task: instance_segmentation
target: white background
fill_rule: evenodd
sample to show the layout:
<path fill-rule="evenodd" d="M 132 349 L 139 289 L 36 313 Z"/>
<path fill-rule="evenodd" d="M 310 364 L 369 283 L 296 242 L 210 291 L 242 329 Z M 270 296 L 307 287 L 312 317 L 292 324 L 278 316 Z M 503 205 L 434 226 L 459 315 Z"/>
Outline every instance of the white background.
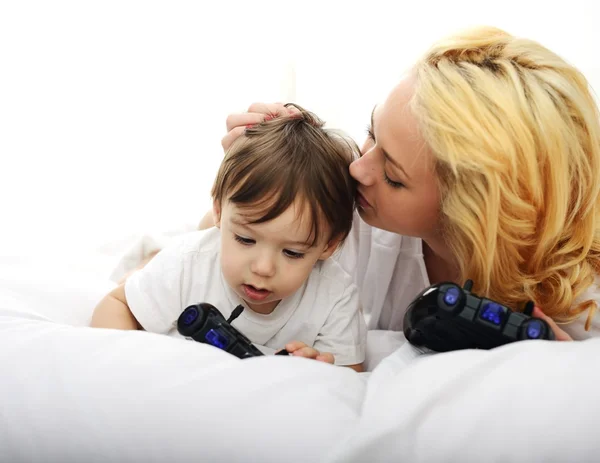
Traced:
<path fill-rule="evenodd" d="M 226 114 L 243 110 L 253 101 L 294 101 L 323 117 L 331 127 L 341 128 L 362 142 L 372 106 L 383 98 L 407 68 L 435 40 L 466 25 L 489 24 L 538 40 L 580 68 L 596 90 L 600 89 L 600 13 L 592 1 L 396 1 L 217 1 L 212 2 L 150 1 L 0 1 L 0 252 L 75 252 L 145 231 L 165 230 L 199 220 L 210 204 L 209 191 L 222 154 L 220 140 L 224 134 Z"/>

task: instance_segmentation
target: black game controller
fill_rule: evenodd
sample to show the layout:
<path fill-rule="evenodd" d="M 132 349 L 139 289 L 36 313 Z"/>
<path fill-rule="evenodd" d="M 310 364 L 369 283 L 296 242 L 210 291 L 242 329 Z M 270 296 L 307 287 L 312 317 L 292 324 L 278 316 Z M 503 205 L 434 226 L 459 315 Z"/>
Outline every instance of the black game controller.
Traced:
<path fill-rule="evenodd" d="M 431 286 L 418 295 L 409 306 L 404 318 L 404 333 L 408 341 L 413 345 L 426 347 L 434 351 L 441 352 L 464 349 L 490 349 L 516 341 L 538 339 L 555 340 L 554 333 L 544 320 L 530 316 L 533 304 L 524 313 L 514 312 L 501 304 L 484 298 L 480 298 L 471 292 L 472 281 L 468 280 L 463 288 L 453 283 L 442 283 Z"/>
<path fill-rule="evenodd" d="M 264 355 L 247 337 L 231 325 L 232 321 L 240 315 L 244 308 L 241 304 L 236 307 L 227 321 L 219 310 L 209 303 L 200 303 L 187 307 L 180 315 L 177 322 L 177 330 L 183 336 L 199 342 L 209 344 L 219 348 L 237 357 L 242 359 Z M 275 355 L 287 355 L 288 353 L 285 349 Z"/>
<path fill-rule="evenodd" d="M 249 339 L 230 324 L 243 310 L 243 306 L 238 306 L 234 311 L 228 322 L 218 309 L 212 305 L 207 303 L 200 303 L 186 308 L 179 317 L 177 323 L 177 329 L 180 334 L 186 338 L 190 338 L 198 342 L 209 344 L 219 348 L 241 359 L 265 355 L 259 349 L 255 347 Z"/>

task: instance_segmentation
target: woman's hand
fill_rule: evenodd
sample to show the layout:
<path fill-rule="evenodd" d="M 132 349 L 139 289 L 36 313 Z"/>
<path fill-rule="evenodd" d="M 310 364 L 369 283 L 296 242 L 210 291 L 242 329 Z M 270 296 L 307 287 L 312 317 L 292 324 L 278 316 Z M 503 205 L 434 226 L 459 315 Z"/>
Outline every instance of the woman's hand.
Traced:
<path fill-rule="evenodd" d="M 295 107 L 286 108 L 282 103 L 274 103 L 270 104 L 262 103 L 254 103 L 248 108 L 247 112 L 243 113 L 230 114 L 226 120 L 227 134 L 222 138 L 221 143 L 224 151 L 227 151 L 234 141 L 243 133 L 247 126 L 251 126 L 276 117 L 293 115 L 299 112 Z"/>
<path fill-rule="evenodd" d="M 563 330 L 558 326 L 554 320 L 544 314 L 542 310 L 537 306 L 535 306 L 532 315 L 535 317 L 542 319 L 547 322 L 550 327 L 554 333 L 556 340 L 561 341 L 573 341 L 570 335 Z"/>
<path fill-rule="evenodd" d="M 315 349 L 306 345 L 305 343 L 298 341 L 294 341 L 286 344 L 285 348 L 290 354 L 290 355 L 303 357 L 313 359 L 327 363 L 334 364 L 334 356 L 330 353 L 322 353 Z"/>

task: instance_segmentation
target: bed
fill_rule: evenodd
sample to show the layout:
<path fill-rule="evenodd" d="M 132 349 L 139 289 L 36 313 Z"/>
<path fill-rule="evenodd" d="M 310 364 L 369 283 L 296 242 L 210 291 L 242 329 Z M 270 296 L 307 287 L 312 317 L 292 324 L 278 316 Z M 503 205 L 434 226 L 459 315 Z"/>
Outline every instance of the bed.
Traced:
<path fill-rule="evenodd" d="M 0 258 L 0 462 L 185 462 L 198 461 L 235 462 L 474 462 L 597 461 L 600 457 L 600 402 L 598 398 L 600 338 L 574 343 L 527 341 L 488 351 L 466 351 L 431 355 L 406 344 L 401 333 L 370 331 L 368 342 L 368 373 L 358 374 L 351 370 L 304 359 L 272 356 L 239 360 L 211 346 L 149 333 L 88 329 L 94 304 L 114 285 L 109 276 L 123 256 L 114 251 L 60 259 L 20 254 Z"/>

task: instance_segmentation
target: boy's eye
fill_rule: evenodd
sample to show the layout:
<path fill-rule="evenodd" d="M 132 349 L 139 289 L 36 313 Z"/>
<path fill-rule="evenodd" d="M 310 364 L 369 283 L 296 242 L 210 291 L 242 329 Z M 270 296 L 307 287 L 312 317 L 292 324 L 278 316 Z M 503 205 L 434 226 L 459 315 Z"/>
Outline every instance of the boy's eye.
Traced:
<path fill-rule="evenodd" d="M 255 243 L 255 240 L 248 238 L 243 237 L 236 234 L 235 236 L 235 240 L 244 245 L 251 245 Z"/>
<path fill-rule="evenodd" d="M 289 250 L 285 250 L 283 251 L 286 256 L 293 259 L 300 259 L 304 257 L 304 253 L 301 253 Z"/>

